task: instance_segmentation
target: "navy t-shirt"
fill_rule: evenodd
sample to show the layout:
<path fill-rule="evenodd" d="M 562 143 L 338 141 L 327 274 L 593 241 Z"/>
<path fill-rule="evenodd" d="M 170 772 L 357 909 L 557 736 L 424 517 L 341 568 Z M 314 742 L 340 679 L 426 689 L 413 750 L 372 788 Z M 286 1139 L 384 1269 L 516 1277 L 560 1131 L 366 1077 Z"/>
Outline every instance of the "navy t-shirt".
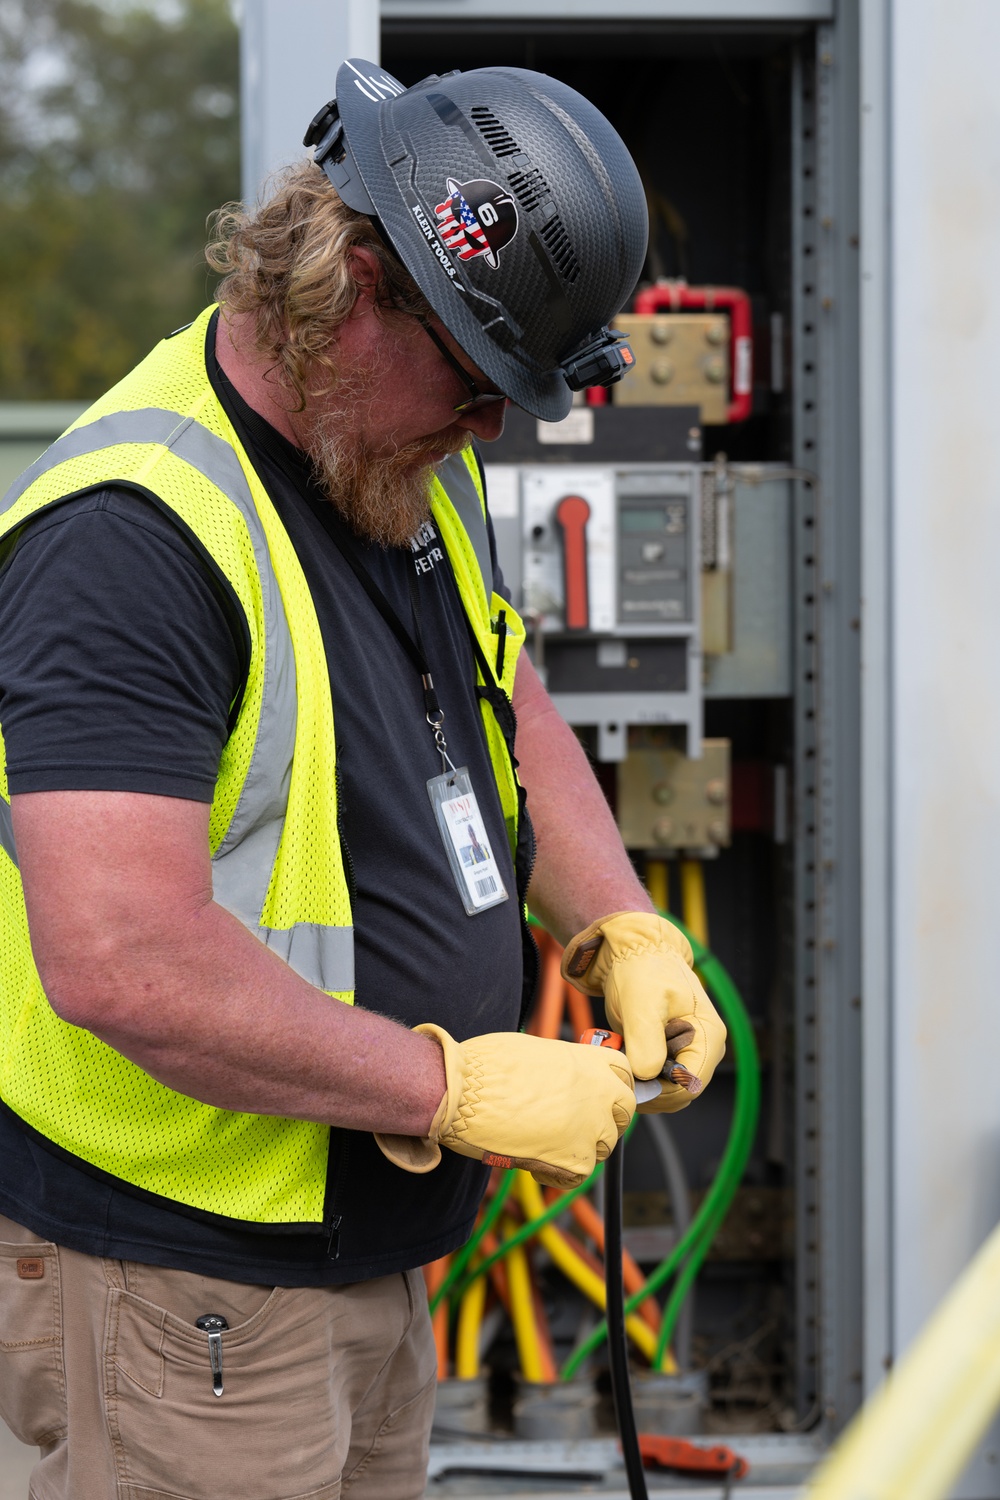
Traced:
<path fill-rule="evenodd" d="M 412 623 L 411 573 L 415 574 L 422 640 L 446 718 L 450 755 L 468 768 L 511 899 L 469 918 L 459 897 L 425 786 L 442 767 L 426 718 L 419 676 L 322 524 L 323 500 L 305 457 L 245 404 L 216 366 L 211 329 L 208 346 L 209 373 L 295 545 L 315 603 L 329 663 L 342 794 L 342 830 L 353 868 L 357 1003 L 411 1025 L 434 1020 L 460 1038 L 518 1025 L 523 953 L 513 868 L 481 721 L 468 631 L 453 575 L 431 524 L 408 549 L 356 542 L 357 553 L 405 625 Z M 106 488 L 55 506 L 24 528 L 0 575 L 0 708 L 11 793 L 65 789 L 127 790 L 210 801 L 231 712 L 246 667 L 246 629 L 229 593 L 164 513 L 151 500 L 125 488 Z M 366 1132 L 332 1130 L 326 1216 L 340 1218 L 338 1259 L 320 1234 L 258 1232 L 214 1221 L 113 1183 L 51 1147 L 6 1109 L 0 1111 L 0 1211 L 68 1248 L 251 1281 L 298 1286 L 356 1280 L 426 1263 L 461 1244 L 471 1226 L 486 1175 L 482 1167 L 448 1152 L 435 1172 L 417 1178 L 389 1164 Z"/>

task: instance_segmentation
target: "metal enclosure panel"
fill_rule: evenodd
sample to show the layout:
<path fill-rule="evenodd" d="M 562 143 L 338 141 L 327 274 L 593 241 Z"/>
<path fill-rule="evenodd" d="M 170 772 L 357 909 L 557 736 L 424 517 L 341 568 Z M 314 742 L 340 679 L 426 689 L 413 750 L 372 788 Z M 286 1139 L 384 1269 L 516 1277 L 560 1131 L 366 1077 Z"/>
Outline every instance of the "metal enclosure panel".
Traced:
<path fill-rule="evenodd" d="M 0 496 L 18 477 L 86 408 L 86 402 L 0 402 Z"/>
<path fill-rule="evenodd" d="M 245 201 L 255 201 L 269 173 L 306 155 L 301 141 L 312 116 L 334 95 L 337 68 L 346 56 L 359 56 L 379 61 L 380 27 L 378 0 L 339 0 L 335 5 L 323 0 L 243 0 L 241 26 L 241 111 L 242 191 Z"/>
<path fill-rule="evenodd" d="M 814 52 L 802 50 L 793 142 L 793 337 L 796 463 L 813 477 L 799 486 L 794 545 L 796 588 L 795 713 L 796 985 L 797 1201 L 798 1207 L 797 1306 L 802 1356 L 800 1398 L 835 1431 L 852 1415 L 862 1396 L 862 1289 L 860 1021 L 860 574 L 858 493 L 857 128 L 858 36 L 856 5 L 841 5 L 836 28 L 819 28 Z"/>
<path fill-rule="evenodd" d="M 766 480 L 758 485 L 741 482 L 737 473 L 732 504 L 733 546 L 733 638 L 736 649 L 728 654 L 705 657 L 705 697 L 781 697 L 792 693 L 791 540 L 792 497 L 789 480 Z"/>
<path fill-rule="evenodd" d="M 623 0 L 612 7 L 614 16 L 621 19 L 670 20 L 701 22 L 733 21 L 743 23 L 765 22 L 826 21 L 834 18 L 835 0 Z M 387 19 L 446 17 L 458 26 L 469 20 L 526 17 L 533 19 L 550 18 L 578 21 L 607 19 L 612 12 L 607 0 L 527 0 L 382 0 L 381 15 Z"/>
<path fill-rule="evenodd" d="M 515 604 L 521 599 L 523 546 L 520 501 L 520 470 L 518 466 L 486 463 L 484 467 L 489 508 L 495 536 L 498 561 L 507 587 Z"/>
<path fill-rule="evenodd" d="M 1000 929 L 996 914 L 1000 811 L 1000 695 L 996 688 L 1000 646 L 1000 505 L 996 405 L 1000 381 L 1000 306 L 995 289 L 1000 253 L 1000 110 L 995 63 L 1000 47 L 1000 9 L 990 0 L 965 0 L 946 9 L 930 0 L 908 0 L 891 8 L 891 201 L 893 236 L 886 287 L 891 307 L 892 477 L 893 935 L 894 1352 L 900 1355 L 1000 1217 L 1000 1097 L 996 1066 Z M 1000 1495 L 1000 1430 L 995 1429 L 956 1493 L 978 1499 Z M 957 1064 L 950 1084 L 940 1077 L 942 1048 Z"/>
<path fill-rule="evenodd" d="M 888 275 L 891 242 L 888 49 L 890 0 L 861 0 L 860 76 L 861 92 L 861 246 L 860 323 L 862 615 L 862 863 L 863 915 L 862 952 L 862 1061 L 864 1153 L 864 1387 L 866 1398 L 884 1377 L 892 1352 L 892 1301 L 891 1088 L 891 892 L 892 749 L 890 699 L 890 472 Z"/>

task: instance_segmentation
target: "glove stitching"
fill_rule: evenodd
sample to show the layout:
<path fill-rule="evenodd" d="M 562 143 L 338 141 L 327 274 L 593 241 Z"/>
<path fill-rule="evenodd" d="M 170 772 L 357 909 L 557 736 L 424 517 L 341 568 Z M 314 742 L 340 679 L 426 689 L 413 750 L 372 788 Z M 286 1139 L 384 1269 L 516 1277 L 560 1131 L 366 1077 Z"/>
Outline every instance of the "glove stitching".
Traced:
<path fill-rule="evenodd" d="M 477 1059 L 468 1066 L 464 1087 L 463 1095 L 455 1122 L 452 1128 L 457 1138 L 467 1135 L 480 1103 L 485 1070 L 481 1059 Z"/>

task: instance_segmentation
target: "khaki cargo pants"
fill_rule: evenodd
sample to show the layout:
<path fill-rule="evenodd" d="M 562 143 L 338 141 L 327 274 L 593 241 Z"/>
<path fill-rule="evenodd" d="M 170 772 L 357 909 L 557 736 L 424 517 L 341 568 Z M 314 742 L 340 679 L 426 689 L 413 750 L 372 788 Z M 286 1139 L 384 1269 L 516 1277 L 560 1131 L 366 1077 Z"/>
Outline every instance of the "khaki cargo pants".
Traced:
<path fill-rule="evenodd" d="M 0 1414 L 18 1438 L 42 1450 L 30 1484 L 30 1500 L 348 1500 L 417 1500 L 423 1493 L 435 1388 L 435 1358 L 421 1273 L 411 1272 L 342 1287 L 286 1289 L 236 1283 L 134 1263 L 81 1255 L 46 1242 L 0 1215 Z M 223 1337 L 223 1396 L 214 1396 L 207 1336 L 193 1325 L 205 1313 L 220 1313 L 230 1325 Z"/>

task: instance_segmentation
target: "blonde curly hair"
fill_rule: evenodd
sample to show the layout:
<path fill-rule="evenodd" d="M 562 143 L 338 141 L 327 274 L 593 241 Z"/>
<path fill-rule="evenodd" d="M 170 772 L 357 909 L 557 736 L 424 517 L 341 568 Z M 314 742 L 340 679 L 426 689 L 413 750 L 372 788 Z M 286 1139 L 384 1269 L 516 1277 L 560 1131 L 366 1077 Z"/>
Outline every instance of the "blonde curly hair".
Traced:
<path fill-rule="evenodd" d="M 380 272 L 376 307 L 427 318 L 432 310 L 402 264 L 383 241 L 370 218 L 347 207 L 317 165 L 301 161 L 277 176 L 274 194 L 252 212 L 240 203 L 227 203 L 210 218 L 211 239 L 206 249 L 207 264 L 224 277 L 216 288 L 216 300 L 231 312 L 251 315 L 256 329 L 255 346 L 299 397 L 299 411 L 305 408 L 307 385 L 312 394 L 321 394 L 337 385 L 337 365 L 331 355 L 331 340 L 340 324 L 350 315 L 359 293 L 350 251 L 362 247 L 376 255 Z M 327 385 L 316 388 L 316 372 L 327 372 Z"/>

